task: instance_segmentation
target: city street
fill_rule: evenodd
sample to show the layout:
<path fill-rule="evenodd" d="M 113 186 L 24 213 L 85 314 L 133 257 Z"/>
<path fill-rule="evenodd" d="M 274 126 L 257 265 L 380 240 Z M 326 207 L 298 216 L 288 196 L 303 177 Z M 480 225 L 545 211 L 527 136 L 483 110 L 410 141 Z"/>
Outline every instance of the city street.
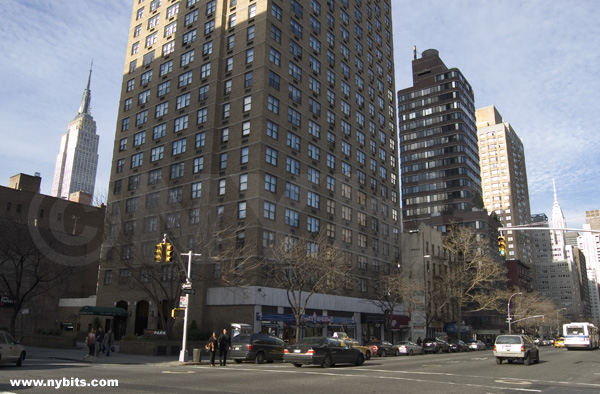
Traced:
<path fill-rule="evenodd" d="M 181 365 L 177 361 L 139 364 L 102 364 L 102 360 L 92 364 L 79 362 L 47 359 L 28 359 L 21 368 L 5 365 L 0 366 L 1 392 L 49 393 L 49 387 L 16 387 L 10 384 L 10 379 L 52 379 L 63 382 L 57 392 L 76 393 L 166 393 L 277 393 L 296 394 L 310 392 L 329 393 L 374 393 L 402 391 L 412 393 L 459 393 L 463 394 L 500 393 L 574 393 L 583 394 L 600 392 L 600 351 L 571 351 L 542 346 L 540 364 L 528 366 L 519 363 L 496 365 L 491 351 L 401 357 L 373 358 L 360 367 L 350 366 L 338 366 L 328 369 L 312 366 L 295 367 L 289 364 L 279 363 L 257 365 L 232 363 L 225 367 L 211 367 L 206 363 L 199 365 Z M 73 387 L 83 379 L 88 383 L 95 379 L 118 379 L 118 387 Z"/>

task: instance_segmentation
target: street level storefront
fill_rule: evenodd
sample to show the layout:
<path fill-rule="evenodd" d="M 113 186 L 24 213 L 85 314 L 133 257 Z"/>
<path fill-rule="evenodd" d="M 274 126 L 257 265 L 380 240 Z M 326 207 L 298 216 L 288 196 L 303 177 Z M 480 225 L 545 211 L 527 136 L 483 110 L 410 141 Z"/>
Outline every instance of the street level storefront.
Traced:
<path fill-rule="evenodd" d="M 323 315 L 317 315 L 315 311 L 312 315 L 303 315 L 300 320 L 300 337 L 319 336 L 332 336 L 334 332 L 344 332 L 350 337 L 356 337 L 356 325 L 354 317 L 346 317 Z M 256 321 L 260 323 L 261 329 L 260 331 L 276 335 L 287 341 L 294 339 L 298 328 L 295 316 L 293 314 L 279 313 L 270 313 L 256 312 Z"/>

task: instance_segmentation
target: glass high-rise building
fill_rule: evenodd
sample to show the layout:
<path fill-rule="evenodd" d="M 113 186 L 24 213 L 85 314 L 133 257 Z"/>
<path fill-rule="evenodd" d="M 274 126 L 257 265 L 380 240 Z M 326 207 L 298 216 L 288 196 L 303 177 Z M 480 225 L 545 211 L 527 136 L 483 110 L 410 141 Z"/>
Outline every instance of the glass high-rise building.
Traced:
<path fill-rule="evenodd" d="M 357 337 L 381 323 L 383 316 L 368 300 L 379 292 L 377 278 L 398 265 L 400 232 L 398 147 L 395 118 L 392 25 L 390 0 L 336 1 L 216 0 L 134 0 L 114 147 L 108 202 L 109 229 L 100 276 L 98 303 L 126 307 L 132 314 L 122 323 L 124 333 L 139 333 L 158 326 L 157 309 L 166 307 L 161 298 L 149 296 L 142 286 L 155 280 L 157 286 L 172 287 L 174 265 L 154 264 L 154 247 L 166 235 L 177 251 L 201 253 L 206 257 L 191 264 L 196 294 L 191 297 L 191 317 L 207 330 L 228 321 L 244 320 L 259 329 L 269 313 L 271 327 L 283 327 L 288 304 L 284 292 L 267 288 L 259 281 L 243 295 L 231 287 L 226 293 L 219 266 L 208 258 L 210 251 L 199 239 L 204 227 L 217 223 L 219 230 L 209 248 L 226 248 L 219 241 L 234 232 L 238 245 L 251 246 L 258 260 L 279 239 L 323 232 L 355 266 L 349 278 L 338 278 L 346 288 L 334 306 L 331 296 L 316 295 L 322 306 L 311 311 L 316 316 L 330 316 L 328 324 L 350 324 Z"/>

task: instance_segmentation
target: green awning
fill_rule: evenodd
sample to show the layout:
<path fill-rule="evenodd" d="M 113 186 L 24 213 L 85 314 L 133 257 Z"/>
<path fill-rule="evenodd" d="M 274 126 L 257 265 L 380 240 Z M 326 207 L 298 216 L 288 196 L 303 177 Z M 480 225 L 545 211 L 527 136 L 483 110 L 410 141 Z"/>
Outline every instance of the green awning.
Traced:
<path fill-rule="evenodd" d="M 85 306 L 80 309 L 79 314 L 82 315 L 90 315 L 113 316 L 120 316 L 125 317 L 129 315 L 126 310 L 122 308 L 113 307 L 91 306 Z"/>

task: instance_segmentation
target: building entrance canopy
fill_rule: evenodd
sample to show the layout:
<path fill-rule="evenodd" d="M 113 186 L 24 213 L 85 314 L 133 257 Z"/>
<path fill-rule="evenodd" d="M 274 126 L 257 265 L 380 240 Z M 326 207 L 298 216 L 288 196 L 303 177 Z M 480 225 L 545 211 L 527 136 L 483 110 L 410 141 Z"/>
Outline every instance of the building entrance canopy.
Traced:
<path fill-rule="evenodd" d="M 79 314 L 82 315 L 89 315 L 112 316 L 116 316 L 125 317 L 129 315 L 126 310 L 122 308 L 113 307 L 91 306 L 85 306 L 80 309 Z"/>

